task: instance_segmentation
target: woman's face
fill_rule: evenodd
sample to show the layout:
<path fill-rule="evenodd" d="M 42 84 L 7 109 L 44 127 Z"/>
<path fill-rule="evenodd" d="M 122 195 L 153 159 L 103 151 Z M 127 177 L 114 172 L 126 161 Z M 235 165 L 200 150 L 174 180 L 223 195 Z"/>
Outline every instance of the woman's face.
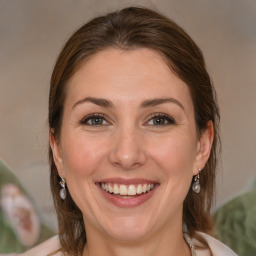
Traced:
<path fill-rule="evenodd" d="M 164 232 L 176 232 L 182 228 L 182 214 L 183 202 L 190 187 L 192 176 L 198 173 L 198 168 L 203 168 L 208 157 L 211 145 L 212 133 L 207 131 L 198 139 L 194 118 L 194 110 L 188 87 L 185 83 L 172 73 L 160 55 L 152 50 L 144 49 L 125 51 L 110 49 L 99 53 L 83 64 L 70 81 L 64 106 L 64 111 L 60 142 L 56 142 L 51 135 L 51 144 L 54 154 L 54 159 L 60 175 L 66 179 L 68 189 L 72 197 L 83 213 L 87 236 L 91 234 L 99 234 L 122 240 L 140 240 Z"/>

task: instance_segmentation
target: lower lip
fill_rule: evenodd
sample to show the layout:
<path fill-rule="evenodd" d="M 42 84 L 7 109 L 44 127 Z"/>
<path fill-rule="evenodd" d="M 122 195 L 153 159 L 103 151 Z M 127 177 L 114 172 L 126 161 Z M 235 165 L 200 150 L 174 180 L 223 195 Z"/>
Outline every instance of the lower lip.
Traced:
<path fill-rule="evenodd" d="M 100 185 L 98 185 L 99 188 L 102 193 L 106 199 L 115 205 L 119 207 L 126 208 L 135 207 L 141 205 L 149 200 L 153 195 L 155 191 L 159 185 L 157 184 L 155 184 L 154 188 L 150 191 L 146 193 L 143 193 L 132 198 L 124 198 L 115 196 L 115 194 L 111 194 L 102 189 Z"/>

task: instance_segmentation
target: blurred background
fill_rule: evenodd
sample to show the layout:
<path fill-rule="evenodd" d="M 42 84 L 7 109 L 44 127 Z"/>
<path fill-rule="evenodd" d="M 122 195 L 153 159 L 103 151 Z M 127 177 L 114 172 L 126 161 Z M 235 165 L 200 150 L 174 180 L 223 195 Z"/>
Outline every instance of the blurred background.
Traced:
<path fill-rule="evenodd" d="M 209 72 L 214 82 L 218 94 L 221 113 L 222 160 L 218 172 L 217 199 L 216 208 L 231 198 L 245 191 L 256 175 L 256 79 L 255 71 L 256 57 L 256 0 L 153 0 L 149 1 L 101 0 L 0 0 L 0 157 L 12 170 L 35 200 L 42 215 L 51 225 L 56 226 L 55 214 L 52 206 L 49 185 L 47 111 L 49 83 L 55 60 L 61 48 L 73 31 L 93 17 L 129 5 L 140 5 L 149 7 L 157 10 L 171 18 L 184 28 L 192 37 L 203 51 Z"/>

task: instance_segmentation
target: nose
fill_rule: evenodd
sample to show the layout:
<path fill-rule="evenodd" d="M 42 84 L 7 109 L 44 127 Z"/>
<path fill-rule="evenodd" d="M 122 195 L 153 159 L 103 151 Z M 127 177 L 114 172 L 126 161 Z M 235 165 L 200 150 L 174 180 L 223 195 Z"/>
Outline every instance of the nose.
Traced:
<path fill-rule="evenodd" d="M 133 170 L 144 165 L 147 159 L 146 153 L 144 149 L 145 145 L 143 142 L 143 136 L 135 129 L 120 129 L 114 136 L 112 147 L 109 158 L 112 164 L 125 170 Z"/>

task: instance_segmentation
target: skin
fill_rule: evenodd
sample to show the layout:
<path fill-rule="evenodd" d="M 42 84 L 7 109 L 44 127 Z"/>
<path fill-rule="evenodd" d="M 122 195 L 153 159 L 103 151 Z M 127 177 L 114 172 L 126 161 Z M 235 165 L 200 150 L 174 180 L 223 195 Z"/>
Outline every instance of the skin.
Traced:
<path fill-rule="evenodd" d="M 213 130 L 211 122 L 203 134 L 198 136 L 195 125 L 193 104 L 187 85 L 172 72 L 159 54 L 151 50 L 142 48 L 137 50 L 125 51 L 111 49 L 100 52 L 84 63 L 70 81 L 64 106 L 64 113 L 60 141 L 56 141 L 51 133 L 50 141 L 59 175 L 66 179 L 70 194 L 84 215 L 84 220 L 88 241 L 85 247 L 83 255 L 120 255 L 124 256 L 133 255 L 169 255 L 190 255 L 190 251 L 182 236 L 182 214 L 183 202 L 190 187 L 191 180 L 204 166 L 209 156 L 213 137 Z M 126 179 L 147 179 L 158 184 L 149 200 L 135 207 L 123 208 L 115 205 L 104 197 L 100 188 L 96 185 L 98 181 L 114 177 Z M 168 101 L 154 104 L 146 104 L 145 101 L 168 98 Z M 94 126 L 95 120 L 87 117 L 94 114 L 100 115 L 100 124 Z M 107 105 L 102 102 L 88 100 L 88 97 L 107 100 Z M 160 120 L 160 125 L 155 124 Z M 160 113 L 160 117 L 154 117 Z"/>

